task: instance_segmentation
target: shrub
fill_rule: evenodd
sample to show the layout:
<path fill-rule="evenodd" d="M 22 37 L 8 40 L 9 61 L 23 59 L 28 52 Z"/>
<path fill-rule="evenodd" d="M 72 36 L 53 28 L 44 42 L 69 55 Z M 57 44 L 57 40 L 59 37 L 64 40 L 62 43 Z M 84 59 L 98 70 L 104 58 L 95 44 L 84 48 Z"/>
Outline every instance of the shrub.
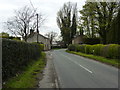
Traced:
<path fill-rule="evenodd" d="M 120 61 L 120 44 L 118 47 L 118 58 Z"/>
<path fill-rule="evenodd" d="M 72 44 L 71 43 L 68 47 L 68 50 L 71 51 L 76 51 L 76 45 Z"/>
<path fill-rule="evenodd" d="M 79 45 L 79 51 L 83 53 L 85 53 L 85 46 L 87 45 Z"/>
<path fill-rule="evenodd" d="M 91 54 L 92 50 L 91 52 L 91 45 L 86 45 L 85 48 L 85 53 L 87 54 Z"/>
<path fill-rule="evenodd" d="M 100 56 L 101 54 L 101 49 L 103 45 L 102 44 L 98 44 L 93 46 L 94 50 L 93 48 L 94 51 L 93 54 L 96 55 Z"/>
<path fill-rule="evenodd" d="M 75 45 L 75 51 L 78 52 L 80 51 L 80 45 Z"/>
<path fill-rule="evenodd" d="M 37 58 L 39 58 L 41 54 L 41 50 L 39 45 L 35 44 L 32 44 L 18 41 L 12 40 L 2 39 L 2 80 L 5 81 L 9 78 L 15 76 L 17 74 L 21 73 L 25 66 L 29 64 L 28 63 L 32 61 L 33 60 L 37 60 Z"/>
<path fill-rule="evenodd" d="M 119 54 L 120 56 L 118 49 L 119 51 L 118 47 L 119 49 L 119 45 L 115 44 L 110 44 L 108 48 L 108 56 L 106 57 L 110 58 L 114 58 L 114 59 L 119 57 Z"/>
<path fill-rule="evenodd" d="M 92 54 L 94 53 L 94 45 L 90 45 L 90 49 L 89 53 Z"/>
<path fill-rule="evenodd" d="M 42 51 L 44 50 L 44 44 L 39 44 Z"/>
<path fill-rule="evenodd" d="M 70 46 L 69 44 L 68 50 L 71 51 L 75 51 L 84 53 L 88 54 L 92 54 L 105 57 L 107 58 L 116 59 L 120 59 L 120 45 L 116 44 L 103 45 L 103 44 L 89 45 L 75 45 L 71 44 Z"/>

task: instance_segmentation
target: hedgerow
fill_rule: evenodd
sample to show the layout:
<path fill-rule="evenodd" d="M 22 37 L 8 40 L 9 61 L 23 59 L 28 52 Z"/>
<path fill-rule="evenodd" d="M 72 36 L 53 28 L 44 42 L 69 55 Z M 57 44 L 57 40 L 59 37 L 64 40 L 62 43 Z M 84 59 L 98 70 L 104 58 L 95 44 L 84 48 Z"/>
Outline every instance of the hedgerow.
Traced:
<path fill-rule="evenodd" d="M 37 60 L 41 55 L 41 50 L 40 45 L 36 44 L 32 44 L 19 41 L 10 40 L 4 39 L 2 39 L 2 78 L 3 82 L 7 80 L 9 78 L 15 76 L 20 73 L 21 73 L 25 66 L 29 64 L 28 63 L 32 61 L 33 60 Z"/>
<path fill-rule="evenodd" d="M 74 45 L 72 44 L 68 46 L 68 50 L 71 51 L 75 51 L 84 53 L 89 54 L 98 55 L 96 56 L 101 56 L 112 59 L 120 59 L 120 45 L 116 44 L 103 45 L 103 44 L 89 45 Z"/>
<path fill-rule="evenodd" d="M 68 48 L 70 52 L 71 51 L 76 51 L 77 48 L 76 47 L 77 45 L 70 44 Z"/>

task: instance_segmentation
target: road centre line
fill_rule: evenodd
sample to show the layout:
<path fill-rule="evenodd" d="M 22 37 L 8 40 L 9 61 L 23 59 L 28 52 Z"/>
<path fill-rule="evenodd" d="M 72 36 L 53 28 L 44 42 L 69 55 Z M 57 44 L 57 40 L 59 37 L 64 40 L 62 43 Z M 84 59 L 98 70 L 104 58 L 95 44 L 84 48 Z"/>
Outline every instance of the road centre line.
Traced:
<path fill-rule="evenodd" d="M 86 68 L 80 64 L 79 65 L 76 61 L 72 61 L 70 57 L 69 59 L 69 57 L 62 54 L 61 55 L 68 58 L 69 60 L 78 65 L 90 73 L 94 73 L 92 71 Z"/>

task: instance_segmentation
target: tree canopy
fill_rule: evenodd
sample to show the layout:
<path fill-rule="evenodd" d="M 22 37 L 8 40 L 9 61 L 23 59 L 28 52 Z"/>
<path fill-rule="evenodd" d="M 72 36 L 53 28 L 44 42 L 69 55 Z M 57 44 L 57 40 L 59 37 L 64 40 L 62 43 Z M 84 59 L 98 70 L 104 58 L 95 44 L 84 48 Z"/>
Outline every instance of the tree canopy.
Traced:
<path fill-rule="evenodd" d="M 34 30 L 38 29 L 37 28 L 37 14 L 40 16 L 38 16 L 38 23 L 39 27 L 38 25 L 39 28 L 44 19 L 42 19 L 42 16 L 39 12 L 39 14 L 37 12 L 36 8 L 35 10 L 34 10 L 27 6 L 26 6 L 20 9 L 15 11 L 15 16 L 9 19 L 6 23 L 8 30 L 13 33 L 13 34 L 17 36 L 18 35 L 19 35 L 26 41 L 27 41 L 27 37 L 30 31 L 30 27 L 31 28 Z"/>
<path fill-rule="evenodd" d="M 57 16 L 57 22 L 59 29 L 60 27 L 61 35 L 62 37 L 65 45 L 70 45 L 68 44 L 72 43 L 72 38 L 76 35 L 77 25 L 77 4 L 74 4 L 70 2 L 66 3 L 65 3 L 62 8 L 58 11 Z"/>
<path fill-rule="evenodd" d="M 119 6 L 117 2 L 85 2 L 87 3 L 83 6 L 83 10 L 80 11 L 80 12 L 82 15 L 80 19 L 82 20 L 84 28 L 83 27 L 85 35 L 89 36 L 87 37 L 92 37 L 92 38 L 97 36 L 99 35 L 101 39 L 101 42 L 104 44 L 108 43 L 107 42 L 107 31 L 108 33 L 110 29 L 109 28 L 113 20 L 116 16 L 117 15 Z"/>

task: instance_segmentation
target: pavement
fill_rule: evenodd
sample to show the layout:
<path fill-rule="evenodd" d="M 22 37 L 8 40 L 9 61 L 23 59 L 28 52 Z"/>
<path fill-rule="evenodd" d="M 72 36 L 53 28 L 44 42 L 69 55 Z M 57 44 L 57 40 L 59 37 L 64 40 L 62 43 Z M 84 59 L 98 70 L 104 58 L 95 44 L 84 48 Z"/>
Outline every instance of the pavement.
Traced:
<path fill-rule="evenodd" d="M 65 49 L 60 49 L 62 50 L 55 50 L 51 52 L 51 53 L 53 57 L 53 61 L 58 78 L 60 85 L 61 88 L 118 88 L 118 69 L 112 66 L 107 65 L 91 59 L 86 58 L 76 55 L 65 52 Z"/>
<path fill-rule="evenodd" d="M 38 88 L 55 88 L 53 89 L 58 88 L 59 88 L 57 77 L 56 72 L 54 67 L 52 53 L 51 55 L 50 51 L 47 51 L 46 53 L 47 63 L 45 69 L 43 73 L 43 79 L 40 81 L 38 86 L 40 87 Z"/>

